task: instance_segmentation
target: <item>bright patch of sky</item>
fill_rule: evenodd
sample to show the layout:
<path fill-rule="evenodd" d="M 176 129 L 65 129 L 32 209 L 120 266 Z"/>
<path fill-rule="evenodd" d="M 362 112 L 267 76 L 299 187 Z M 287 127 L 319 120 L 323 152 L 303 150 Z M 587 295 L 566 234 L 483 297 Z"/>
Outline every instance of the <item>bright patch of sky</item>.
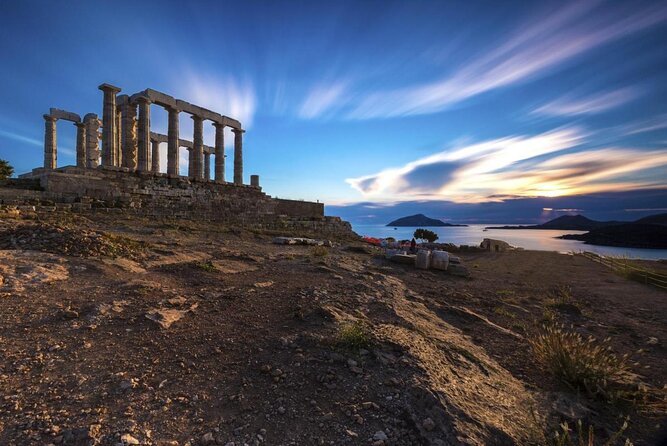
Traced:
<path fill-rule="evenodd" d="M 27 0 L 5 4 L 0 19 L 0 59 L 3 63 L 0 86 L 0 158 L 8 159 L 20 174 L 42 163 L 43 118 L 50 107 L 101 115 L 102 94 L 96 87 L 104 81 L 121 87 L 128 95 L 149 87 L 241 120 L 247 132 L 244 136 L 245 174 L 259 174 L 266 192 L 274 196 L 310 199 L 333 203 L 447 200 L 462 203 L 496 202 L 511 197 L 553 196 L 667 188 L 667 3 L 654 1 L 492 2 L 295 2 L 217 2 L 137 1 L 59 3 Z M 59 165 L 74 164 L 75 128 L 70 123 L 58 122 Z M 153 130 L 166 133 L 166 112 L 152 106 Z M 190 139 L 192 120 L 181 115 L 181 137 Z M 205 144 L 214 146 L 214 128 L 205 124 Z M 232 163 L 232 134 L 225 133 L 229 170 Z M 187 169 L 187 152 L 183 151 L 180 166 Z"/>

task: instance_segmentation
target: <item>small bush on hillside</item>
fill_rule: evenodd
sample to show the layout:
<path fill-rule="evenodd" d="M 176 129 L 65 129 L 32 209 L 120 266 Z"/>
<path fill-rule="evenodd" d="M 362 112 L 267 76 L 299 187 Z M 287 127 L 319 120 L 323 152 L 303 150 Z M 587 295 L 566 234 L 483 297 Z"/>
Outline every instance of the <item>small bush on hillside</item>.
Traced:
<path fill-rule="evenodd" d="M 594 338 L 590 337 L 585 339 L 577 333 L 565 330 L 564 327 L 553 325 L 545 328 L 543 333 L 530 341 L 536 359 L 546 368 L 558 378 L 573 388 L 586 391 L 589 395 L 601 397 L 608 400 L 615 400 L 622 396 L 624 386 L 631 383 L 632 374 L 628 368 L 625 356 L 619 357 L 610 352 L 610 348 L 598 345 Z"/>
<path fill-rule="evenodd" d="M 353 350 L 358 350 L 369 346 L 371 342 L 371 336 L 367 325 L 359 321 L 347 323 L 340 327 L 337 339 L 337 344 L 341 347 Z"/>
<path fill-rule="evenodd" d="M 570 286 L 559 286 L 552 292 L 546 302 L 548 306 L 564 312 L 568 312 L 576 314 L 581 314 L 581 309 L 574 299 L 572 293 Z"/>
<path fill-rule="evenodd" d="M 199 269 L 209 272 L 213 272 L 217 271 L 217 270 L 216 266 L 211 262 L 213 261 L 207 260 L 209 261 L 196 262 L 194 266 Z"/>
<path fill-rule="evenodd" d="M 10 165 L 8 161 L 1 159 L 0 160 L 0 180 L 3 180 L 8 178 L 12 176 L 14 172 L 14 168 Z"/>
<path fill-rule="evenodd" d="M 415 239 L 417 239 L 431 243 L 435 242 L 439 237 L 438 236 L 435 232 L 426 229 L 420 228 L 416 230 L 415 231 L 413 235 Z"/>
<path fill-rule="evenodd" d="M 311 255 L 317 257 L 323 257 L 328 256 L 329 252 L 327 248 L 323 246 L 314 246 L 311 250 Z"/>

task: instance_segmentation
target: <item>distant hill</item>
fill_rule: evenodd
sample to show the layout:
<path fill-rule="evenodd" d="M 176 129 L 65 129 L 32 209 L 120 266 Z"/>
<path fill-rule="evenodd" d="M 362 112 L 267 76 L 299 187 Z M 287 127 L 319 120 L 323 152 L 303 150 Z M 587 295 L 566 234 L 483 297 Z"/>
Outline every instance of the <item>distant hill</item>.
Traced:
<path fill-rule="evenodd" d="M 515 226 L 487 227 L 487 229 L 540 229 L 544 230 L 548 229 L 553 230 L 579 230 L 588 231 L 599 228 L 627 223 L 628 222 L 612 221 L 603 222 L 592 220 L 582 215 L 565 215 L 539 225 Z"/>
<path fill-rule="evenodd" d="M 405 227 L 440 227 L 463 226 L 468 226 L 464 225 L 447 223 L 437 219 L 430 218 L 422 214 L 415 214 L 417 215 L 408 216 L 397 219 L 387 224 L 386 226 Z"/>
<path fill-rule="evenodd" d="M 663 214 L 658 214 L 650 216 L 649 216 L 636 220 L 635 223 L 655 224 L 658 225 L 667 225 L 667 213 L 661 213 Z"/>
<path fill-rule="evenodd" d="M 587 244 L 635 248 L 667 249 L 667 225 L 661 224 L 650 224 L 636 222 L 597 228 L 592 230 L 585 234 L 570 234 L 559 237 L 563 239 L 578 240 L 583 241 Z"/>

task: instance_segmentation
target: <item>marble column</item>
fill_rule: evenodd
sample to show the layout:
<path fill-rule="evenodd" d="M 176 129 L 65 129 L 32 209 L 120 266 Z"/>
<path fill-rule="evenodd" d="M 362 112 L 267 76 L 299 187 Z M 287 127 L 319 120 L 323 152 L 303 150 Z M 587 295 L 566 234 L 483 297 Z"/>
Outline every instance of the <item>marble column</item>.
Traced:
<path fill-rule="evenodd" d="M 180 149 L 179 140 L 179 110 L 172 108 L 168 108 L 168 141 L 167 164 L 167 172 L 169 176 L 179 176 L 179 147 Z"/>
<path fill-rule="evenodd" d="M 57 119 L 56 119 L 49 115 L 43 115 L 45 122 L 44 154 L 44 169 L 55 169 L 57 166 L 57 147 L 56 124 Z"/>
<path fill-rule="evenodd" d="M 204 179 L 203 178 L 203 118 L 194 114 L 191 118 L 192 118 L 194 122 L 193 147 L 194 171 L 194 175 L 190 174 L 189 176 L 193 177 L 198 180 Z"/>
<path fill-rule="evenodd" d="M 122 166 L 131 170 L 136 170 L 137 166 L 137 140 L 135 131 L 136 109 L 136 104 L 131 104 L 129 100 L 121 106 L 122 126 L 122 136 L 121 140 L 122 152 Z"/>
<path fill-rule="evenodd" d="M 121 142 L 122 138 L 121 129 L 122 126 L 121 121 L 121 111 L 117 108 L 116 112 L 115 131 L 114 154 L 113 165 L 117 167 L 121 167 Z"/>
<path fill-rule="evenodd" d="M 98 137 L 100 122 L 97 115 L 91 113 L 84 116 L 84 122 L 86 129 L 86 168 L 97 168 L 99 164 L 99 160 L 100 156 L 99 151 L 99 139 Z"/>
<path fill-rule="evenodd" d="M 155 173 L 159 173 L 160 167 L 160 149 L 159 151 L 160 143 L 158 140 L 152 140 L 151 166 L 151 171 Z"/>
<path fill-rule="evenodd" d="M 241 129 L 232 128 L 232 132 L 235 134 L 234 143 L 234 184 L 239 185 L 243 185 L 243 165 L 242 142 L 242 136 L 245 131 Z"/>
<path fill-rule="evenodd" d="M 188 155 L 188 177 L 193 178 L 195 177 L 195 172 L 196 168 L 195 165 L 194 152 L 193 148 L 189 147 L 187 147 Z"/>
<path fill-rule="evenodd" d="M 215 131 L 215 183 L 225 183 L 225 165 L 224 142 L 224 130 L 225 126 L 222 124 L 214 123 Z"/>
<path fill-rule="evenodd" d="M 77 122 L 73 124 L 77 127 L 76 148 L 76 163 L 77 167 L 82 168 L 87 168 L 86 143 L 86 124 L 82 122 Z"/>
<path fill-rule="evenodd" d="M 203 176 L 205 181 L 210 181 L 210 164 L 211 152 L 207 151 L 205 152 L 204 153 L 204 161 Z"/>
<path fill-rule="evenodd" d="M 251 186 L 258 187 L 260 187 L 259 180 L 259 175 L 251 175 L 250 178 L 250 182 Z"/>
<path fill-rule="evenodd" d="M 113 161 L 115 150 L 115 137 L 116 105 L 116 94 L 122 89 L 106 83 L 97 87 L 104 92 L 103 109 L 103 114 L 102 123 L 103 127 L 102 142 L 102 165 L 107 166 L 113 165 Z"/>
<path fill-rule="evenodd" d="M 150 169 L 149 163 L 150 151 L 150 101 L 144 97 L 140 97 L 137 99 L 139 112 L 137 136 L 138 144 L 138 156 L 137 171 L 149 171 Z"/>

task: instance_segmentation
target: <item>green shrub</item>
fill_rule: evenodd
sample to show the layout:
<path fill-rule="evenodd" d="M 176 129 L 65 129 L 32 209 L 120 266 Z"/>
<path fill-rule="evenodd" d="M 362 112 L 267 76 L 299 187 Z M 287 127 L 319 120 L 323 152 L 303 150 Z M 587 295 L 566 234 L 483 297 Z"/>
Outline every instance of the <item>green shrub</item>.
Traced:
<path fill-rule="evenodd" d="M 417 229 L 416 229 L 413 235 L 415 239 L 417 239 L 431 243 L 435 242 L 439 237 L 438 236 L 435 232 L 426 229 L 421 228 Z"/>
<path fill-rule="evenodd" d="M 8 178 L 12 176 L 14 172 L 14 168 L 10 165 L 8 161 L 1 159 L 0 160 L 0 180 L 3 180 Z"/>
<path fill-rule="evenodd" d="M 210 272 L 214 272 L 218 270 L 217 269 L 216 266 L 211 262 L 213 261 L 207 260 L 209 261 L 196 262 L 194 265 L 195 267 L 204 271 Z"/>
<path fill-rule="evenodd" d="M 341 347 L 353 350 L 358 350 L 369 346 L 371 342 L 371 336 L 370 331 L 367 325 L 359 321 L 347 323 L 341 326 L 338 332 L 337 339 L 337 344 Z"/>

